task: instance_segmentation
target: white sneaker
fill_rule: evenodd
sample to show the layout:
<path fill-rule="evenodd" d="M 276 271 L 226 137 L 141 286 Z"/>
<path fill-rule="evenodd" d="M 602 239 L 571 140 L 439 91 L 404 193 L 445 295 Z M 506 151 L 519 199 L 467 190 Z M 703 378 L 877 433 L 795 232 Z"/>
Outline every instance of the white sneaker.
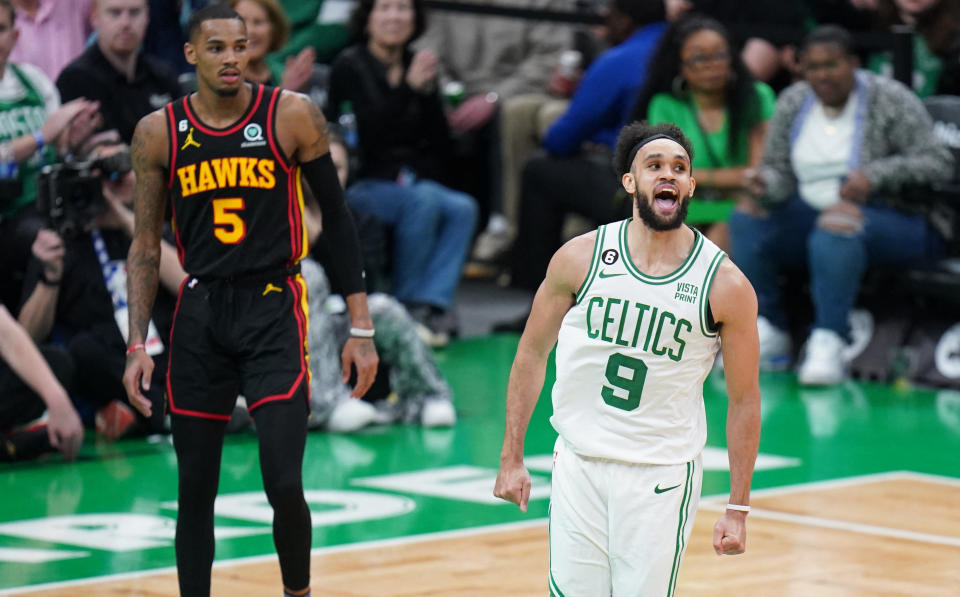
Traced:
<path fill-rule="evenodd" d="M 327 429 L 336 432 L 351 432 L 356 431 L 373 423 L 377 415 L 376 408 L 371 404 L 362 400 L 350 398 L 338 402 L 331 413 L 327 422 Z"/>
<path fill-rule="evenodd" d="M 492 214 L 485 230 L 478 235 L 472 253 L 472 259 L 483 262 L 494 262 L 505 254 L 513 244 L 514 235 L 506 218 L 500 214 Z"/>
<path fill-rule="evenodd" d="M 442 400 L 434 399 L 425 401 L 422 407 L 420 418 L 422 427 L 448 427 L 453 425 L 456 421 L 456 412 L 451 402 L 447 400 Z"/>
<path fill-rule="evenodd" d="M 450 342 L 449 334 L 443 331 L 434 330 L 422 323 L 416 321 L 416 331 L 421 340 L 428 346 L 432 348 L 442 348 L 447 346 Z"/>
<path fill-rule="evenodd" d="M 791 359 L 791 339 L 789 333 L 774 326 L 766 317 L 758 316 L 757 325 L 759 340 L 759 365 L 762 370 L 782 370 L 789 367 Z"/>
<path fill-rule="evenodd" d="M 798 370 L 798 380 L 803 385 L 832 385 L 842 382 L 845 376 L 843 353 L 845 342 L 838 334 L 830 330 L 819 328 L 814 328 L 806 344 L 806 354 L 802 363 Z"/>

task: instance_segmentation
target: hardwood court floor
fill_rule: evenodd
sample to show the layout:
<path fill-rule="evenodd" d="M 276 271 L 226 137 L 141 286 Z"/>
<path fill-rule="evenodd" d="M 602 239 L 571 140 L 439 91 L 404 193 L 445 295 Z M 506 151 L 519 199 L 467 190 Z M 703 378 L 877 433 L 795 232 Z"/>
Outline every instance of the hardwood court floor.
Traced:
<path fill-rule="evenodd" d="M 960 483 L 960 392 L 852 382 L 825 389 L 800 388 L 791 373 L 761 374 L 762 430 L 748 533 L 748 554 L 718 558 L 711 549 L 712 525 L 724 500 L 703 500 L 679 580 L 678 596 L 809 597 L 960 597 Z M 454 391 L 459 420 L 452 429 L 424 429 L 412 424 L 377 427 L 356 434 L 310 433 L 303 478 L 313 514 L 314 596 L 500 595 L 509 597 L 546 594 L 546 530 L 552 450 L 556 436 L 549 423 L 552 365 L 524 445 L 535 486 L 527 513 L 491 497 L 503 432 L 504 390 L 518 337 L 498 335 L 455 342 L 435 356 Z M 167 438 L 99 443 L 90 434 L 76 463 L 66 464 L 57 459 L 0 467 L 0 595 L 165 597 L 176 595 L 173 536 L 176 514 L 177 479 L 174 452 Z M 231 434 L 225 444 L 215 522 L 218 534 L 213 594 L 218 597 L 275 596 L 281 584 L 271 536 L 270 511 L 263 497 L 255 433 Z M 709 432 L 704 457 L 703 495 L 722 496 L 729 490 L 725 430 L 727 400 L 722 376 L 710 375 L 703 391 Z"/>
<path fill-rule="evenodd" d="M 707 498 L 698 513 L 676 592 L 683 597 L 712 597 L 716 595 L 851 597 L 956 597 L 960 583 L 960 513 L 960 481 L 909 474 L 893 474 L 756 492 L 748 526 L 748 553 L 735 557 L 717 557 L 711 547 L 712 525 L 724 501 Z M 541 521 L 516 530 L 502 529 L 434 539 L 401 541 L 382 546 L 316 555 L 313 560 L 314 594 L 335 597 L 482 596 L 492 594 L 516 596 L 544 596 L 547 558 L 545 525 Z M 242 597 L 275 594 L 280 580 L 275 561 L 217 567 L 214 573 L 214 594 Z M 128 580 L 85 585 L 82 594 L 141 597 L 176 596 L 175 576 L 170 573 Z M 77 587 L 31 593 L 36 597 L 73 597 Z"/>

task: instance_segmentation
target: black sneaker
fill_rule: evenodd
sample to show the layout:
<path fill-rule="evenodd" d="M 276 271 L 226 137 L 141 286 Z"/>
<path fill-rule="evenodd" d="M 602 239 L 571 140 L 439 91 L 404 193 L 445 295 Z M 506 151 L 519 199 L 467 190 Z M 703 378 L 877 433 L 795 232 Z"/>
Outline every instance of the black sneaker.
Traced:
<path fill-rule="evenodd" d="M 43 454 L 56 451 L 50 442 L 46 424 L 16 431 L 0 436 L 0 461 L 11 462 L 34 459 Z"/>

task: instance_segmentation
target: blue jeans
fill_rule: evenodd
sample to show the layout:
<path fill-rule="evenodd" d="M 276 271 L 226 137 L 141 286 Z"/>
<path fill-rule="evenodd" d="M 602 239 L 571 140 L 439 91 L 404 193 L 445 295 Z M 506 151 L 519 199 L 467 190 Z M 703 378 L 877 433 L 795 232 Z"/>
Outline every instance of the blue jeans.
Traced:
<path fill-rule="evenodd" d="M 346 199 L 351 208 L 371 215 L 392 226 L 394 231 L 393 295 L 402 302 L 425 304 L 447 309 L 451 306 L 476 225 L 478 211 L 474 199 L 468 195 L 445 187 L 431 180 L 419 179 L 406 186 L 388 180 L 364 179 L 347 188 Z"/>
<path fill-rule="evenodd" d="M 924 217 L 873 204 L 862 206 L 864 225 L 859 233 L 848 235 L 835 233 L 816 227 L 816 220 L 820 214 L 797 196 L 782 205 L 772 209 L 768 216 L 758 218 L 736 210 L 729 220 L 732 258 L 751 282 L 757 294 L 760 314 L 780 329 L 788 329 L 788 318 L 782 305 L 778 276 L 779 272 L 809 267 L 811 294 L 815 314 L 814 327 L 828 329 L 844 336 L 847 332 L 848 315 L 857 297 L 865 270 L 869 266 L 878 266 L 890 269 L 940 257 L 943 252 L 943 239 L 929 225 Z"/>

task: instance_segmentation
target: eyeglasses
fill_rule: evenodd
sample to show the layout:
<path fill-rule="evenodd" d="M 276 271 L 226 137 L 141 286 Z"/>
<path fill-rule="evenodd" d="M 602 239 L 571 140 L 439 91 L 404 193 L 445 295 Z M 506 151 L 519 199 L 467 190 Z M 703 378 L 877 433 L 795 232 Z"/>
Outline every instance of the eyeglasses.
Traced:
<path fill-rule="evenodd" d="M 711 54 L 695 54 L 690 57 L 683 60 L 682 62 L 684 66 L 696 70 L 704 67 L 709 63 L 729 63 L 731 56 L 729 52 L 724 51 Z"/>

